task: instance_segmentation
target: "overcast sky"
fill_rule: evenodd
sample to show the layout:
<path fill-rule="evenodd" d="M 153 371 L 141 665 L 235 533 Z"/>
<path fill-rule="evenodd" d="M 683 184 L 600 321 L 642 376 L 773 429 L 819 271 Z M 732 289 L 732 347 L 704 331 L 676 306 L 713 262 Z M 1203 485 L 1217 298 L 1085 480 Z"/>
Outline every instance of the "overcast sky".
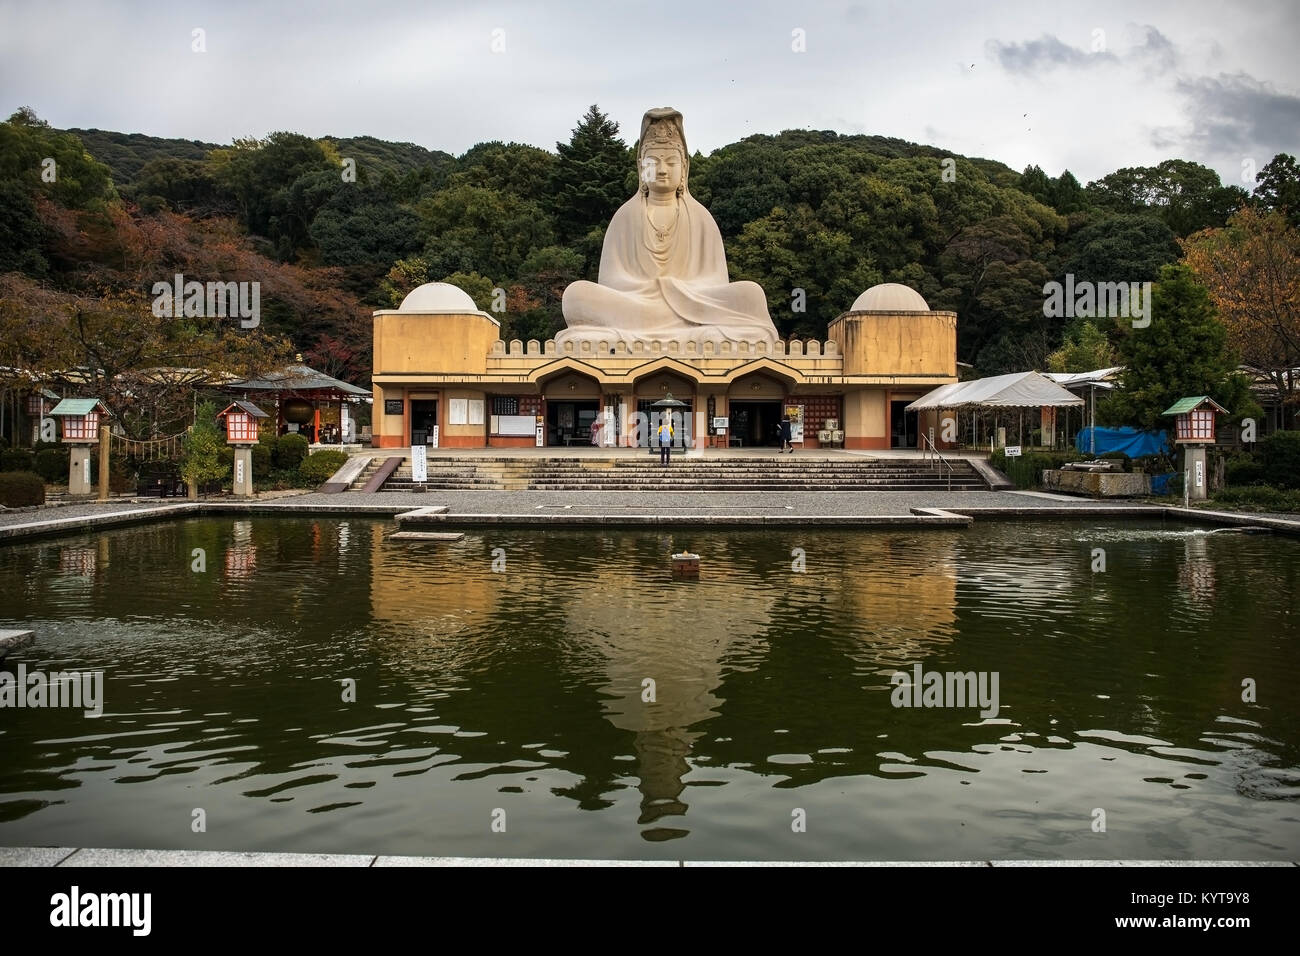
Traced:
<path fill-rule="evenodd" d="M 440 0 L 347 0 L 325 3 L 0 0 L 0 109 L 28 106 L 57 127 L 92 127 L 220 143 L 282 129 L 314 135 L 370 135 L 460 153 L 477 142 L 496 139 L 554 148 L 593 101 L 616 120 L 631 143 L 646 108 L 667 105 L 682 110 L 690 149 L 705 152 L 753 133 L 800 127 L 891 136 L 1002 161 L 1018 170 L 1035 162 L 1053 176 L 1068 168 L 1085 183 L 1121 167 L 1183 157 L 1214 167 L 1227 182 L 1242 183 L 1244 162 L 1260 167 L 1279 152 L 1300 153 L 1300 4 L 1297 0 L 1146 2 L 1029 2 L 800 0 L 796 2 L 597 0 L 451 3 Z M 202 29 L 206 52 L 193 52 L 195 29 Z"/>

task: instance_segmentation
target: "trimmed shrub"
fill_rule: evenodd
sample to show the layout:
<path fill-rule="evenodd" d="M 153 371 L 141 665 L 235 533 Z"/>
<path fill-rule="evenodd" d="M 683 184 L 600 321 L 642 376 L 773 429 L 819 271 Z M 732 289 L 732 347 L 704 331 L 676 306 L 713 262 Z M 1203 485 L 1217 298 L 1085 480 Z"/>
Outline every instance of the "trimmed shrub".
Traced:
<path fill-rule="evenodd" d="M 1266 482 L 1278 488 L 1291 489 L 1300 488 L 1300 431 L 1279 431 L 1259 441 L 1259 454 Z"/>
<path fill-rule="evenodd" d="M 1238 487 L 1258 485 L 1263 483 L 1265 471 L 1263 465 L 1250 456 L 1242 456 L 1230 459 L 1226 462 L 1225 478 L 1227 485 L 1234 488 Z"/>
<path fill-rule="evenodd" d="M 1079 460 L 1083 457 L 1076 451 L 1055 452 L 1051 451 L 1039 451 L 1008 459 L 1000 449 L 991 456 L 990 464 L 1007 475 L 1017 488 L 1024 489 L 1041 487 L 1043 470 L 1058 469 L 1066 462 Z"/>
<path fill-rule="evenodd" d="M 264 478 L 269 474 L 272 466 L 272 447 L 265 442 L 260 442 L 252 447 L 251 452 L 252 472 L 254 478 Z"/>
<path fill-rule="evenodd" d="M 25 449 L 7 449 L 0 452 L 0 472 L 25 471 L 32 471 L 34 464 L 34 456 L 32 452 Z"/>
<path fill-rule="evenodd" d="M 48 447 L 36 452 L 33 463 L 33 470 L 47 482 L 57 484 L 66 484 L 68 479 L 70 454 L 66 445 L 57 447 Z"/>
<path fill-rule="evenodd" d="M 299 465 L 299 474 L 313 485 L 318 485 L 329 479 L 350 457 L 344 452 L 333 450 L 322 450 L 311 455 Z"/>
<path fill-rule="evenodd" d="M 299 466 L 308 455 L 309 444 L 305 436 L 294 433 L 279 436 L 273 454 L 273 460 L 276 468 L 284 470 L 297 470 Z"/>
<path fill-rule="evenodd" d="M 45 485 L 40 476 L 30 471 L 14 471 L 12 472 L 0 472 L 0 505 L 7 507 L 21 507 L 45 504 Z"/>
<path fill-rule="evenodd" d="M 1214 495 L 1214 504 L 1236 506 L 1243 510 L 1288 513 L 1300 513 L 1300 491 L 1285 491 L 1266 486 L 1249 486 L 1245 487 L 1225 489 Z"/>

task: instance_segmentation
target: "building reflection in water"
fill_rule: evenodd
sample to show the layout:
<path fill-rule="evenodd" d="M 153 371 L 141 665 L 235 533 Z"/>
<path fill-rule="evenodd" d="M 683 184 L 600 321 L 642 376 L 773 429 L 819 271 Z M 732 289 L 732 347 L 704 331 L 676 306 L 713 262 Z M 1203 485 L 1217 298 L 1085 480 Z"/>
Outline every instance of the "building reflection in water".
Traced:
<path fill-rule="evenodd" d="M 382 655 L 413 678 L 424 672 L 442 683 L 461 665 L 483 669 L 505 640 L 518 641 L 524 635 L 503 633 L 497 622 L 527 619 L 521 627 L 550 634 L 560 681 L 591 688 L 608 723 L 628 734 L 641 803 L 642 837 L 655 841 L 684 836 L 688 806 L 684 796 L 692 752 L 708 721 L 722 713 L 724 683 L 730 674 L 763 668 L 773 641 L 804 626 L 828 633 L 834 654 L 872 671 L 925 658 L 936 644 L 951 641 L 955 631 L 958 573 L 953 552 L 957 536 L 950 533 L 821 535 L 803 573 L 794 573 L 789 552 L 802 544 L 796 533 L 781 550 L 772 550 L 773 535 L 713 534 L 691 538 L 692 549 L 703 554 L 699 580 L 672 580 L 668 555 L 684 543 L 641 532 L 526 534 L 511 546 L 508 533 L 469 533 L 461 543 L 414 546 L 386 540 L 385 526 L 371 528 L 371 614 L 383 633 Z M 491 553 L 499 543 L 505 545 L 506 574 L 491 572 Z M 512 679 L 503 660 L 493 670 L 503 687 Z M 595 755 L 606 767 L 620 754 Z M 537 739 L 547 736 L 545 724 L 536 727 Z M 493 709 L 481 704 L 479 719 Z"/>

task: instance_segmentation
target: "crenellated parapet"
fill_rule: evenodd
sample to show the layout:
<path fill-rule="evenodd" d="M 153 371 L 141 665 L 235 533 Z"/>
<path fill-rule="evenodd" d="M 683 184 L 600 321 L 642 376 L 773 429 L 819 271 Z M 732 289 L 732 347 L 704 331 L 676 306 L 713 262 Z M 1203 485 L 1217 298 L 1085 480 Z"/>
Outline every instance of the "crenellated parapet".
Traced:
<path fill-rule="evenodd" d="M 654 339 L 629 344 L 622 341 L 515 341 L 495 340 L 487 357 L 487 374 L 527 376 L 535 369 L 560 361 L 574 361 L 597 372 L 618 376 L 662 359 L 697 370 L 702 376 L 715 377 L 761 360 L 787 367 L 803 376 L 834 376 L 841 373 L 842 363 L 838 344 L 833 340 L 820 341 L 770 342 L 765 339 L 720 343 Z"/>

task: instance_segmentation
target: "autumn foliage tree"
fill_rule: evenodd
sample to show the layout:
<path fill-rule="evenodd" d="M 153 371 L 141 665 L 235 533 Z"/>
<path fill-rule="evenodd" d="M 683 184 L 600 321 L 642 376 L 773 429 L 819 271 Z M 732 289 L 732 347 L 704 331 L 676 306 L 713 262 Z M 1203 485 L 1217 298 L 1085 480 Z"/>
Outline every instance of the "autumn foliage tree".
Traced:
<path fill-rule="evenodd" d="M 215 386 L 230 378 L 246 378 L 286 364 L 291 352 L 287 340 L 258 329 L 243 329 L 239 322 L 222 319 L 174 318 L 155 314 L 149 297 L 141 293 L 106 290 L 96 295 L 54 294 L 9 276 L 0 286 L 0 331 L 32 330 L 7 341 L 0 351 L 0 365 L 12 361 L 68 383 L 77 392 L 103 399 L 129 438 L 144 439 L 177 432 L 191 422 L 194 389 Z"/>
<path fill-rule="evenodd" d="M 1300 368 L 1300 230 L 1290 225 L 1282 212 L 1245 207 L 1231 217 L 1224 228 L 1203 230 L 1181 241 L 1185 262 L 1208 291 L 1220 318 L 1228 330 L 1229 342 L 1246 364 L 1263 373 L 1273 385 L 1281 408 L 1294 407 L 1300 400 L 1296 371 Z"/>

